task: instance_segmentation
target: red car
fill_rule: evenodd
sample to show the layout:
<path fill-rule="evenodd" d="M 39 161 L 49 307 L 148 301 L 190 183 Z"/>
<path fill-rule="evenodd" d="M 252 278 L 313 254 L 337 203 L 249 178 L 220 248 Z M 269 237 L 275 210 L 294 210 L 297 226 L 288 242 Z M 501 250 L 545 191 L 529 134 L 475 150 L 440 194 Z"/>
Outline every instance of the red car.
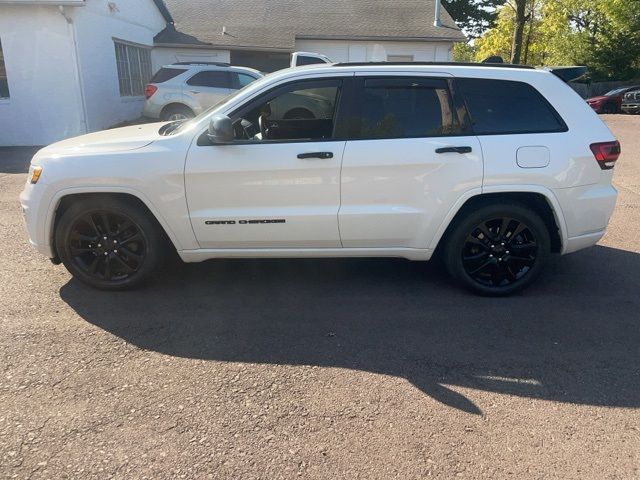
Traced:
<path fill-rule="evenodd" d="M 629 87 L 623 87 L 615 89 L 607 93 L 602 96 L 598 96 L 587 99 L 586 101 L 591 107 L 595 111 L 600 114 L 609 114 L 618 113 L 621 111 L 622 97 L 628 92 L 635 90 L 640 90 L 640 86 L 631 86 Z"/>

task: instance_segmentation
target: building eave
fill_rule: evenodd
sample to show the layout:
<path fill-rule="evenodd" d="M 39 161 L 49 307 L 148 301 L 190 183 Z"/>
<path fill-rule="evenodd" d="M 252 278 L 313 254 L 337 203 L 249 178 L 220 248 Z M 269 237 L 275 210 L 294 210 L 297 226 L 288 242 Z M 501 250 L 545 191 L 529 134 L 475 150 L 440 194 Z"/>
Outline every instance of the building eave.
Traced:
<path fill-rule="evenodd" d="M 294 50 L 290 48 L 272 47 L 267 47 L 256 45 L 255 46 L 249 45 L 227 45 L 205 44 L 196 44 L 198 45 L 191 44 L 169 43 L 154 43 L 154 48 L 173 48 L 207 50 L 214 50 L 259 51 L 277 53 L 290 53 Z"/>

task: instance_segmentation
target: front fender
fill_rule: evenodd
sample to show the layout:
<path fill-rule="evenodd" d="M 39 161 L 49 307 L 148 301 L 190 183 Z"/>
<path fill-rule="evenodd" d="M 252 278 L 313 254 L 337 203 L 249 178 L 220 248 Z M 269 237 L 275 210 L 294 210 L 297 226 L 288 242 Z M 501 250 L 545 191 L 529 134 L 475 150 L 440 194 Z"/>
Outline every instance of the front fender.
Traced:
<path fill-rule="evenodd" d="M 127 194 L 135 197 L 145 205 L 161 226 L 175 247 L 178 251 L 188 248 L 192 248 L 195 243 L 195 236 L 192 243 L 184 246 L 184 237 L 182 240 L 172 228 L 170 224 L 161 212 L 147 196 L 141 191 L 131 188 L 115 186 L 99 186 L 83 187 L 82 186 L 66 188 L 58 191 L 51 196 L 46 213 L 46 217 L 45 221 L 41 223 L 43 229 L 40 233 L 40 238 L 44 239 L 47 246 L 53 246 L 54 227 L 55 215 L 62 199 L 71 195 L 82 194 L 100 193 L 109 194 Z"/>

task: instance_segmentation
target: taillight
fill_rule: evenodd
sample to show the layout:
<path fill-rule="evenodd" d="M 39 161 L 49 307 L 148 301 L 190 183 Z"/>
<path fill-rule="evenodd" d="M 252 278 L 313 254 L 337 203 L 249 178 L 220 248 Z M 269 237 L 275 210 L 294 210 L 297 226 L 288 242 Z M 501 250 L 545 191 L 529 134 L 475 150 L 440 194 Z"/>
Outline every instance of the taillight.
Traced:
<path fill-rule="evenodd" d="M 621 147 L 619 141 L 596 143 L 589 145 L 601 169 L 606 170 L 613 169 L 621 153 Z"/>
<path fill-rule="evenodd" d="M 145 88 L 145 92 L 144 94 L 146 99 L 148 99 L 156 92 L 158 88 L 154 85 L 150 84 L 147 84 Z"/>

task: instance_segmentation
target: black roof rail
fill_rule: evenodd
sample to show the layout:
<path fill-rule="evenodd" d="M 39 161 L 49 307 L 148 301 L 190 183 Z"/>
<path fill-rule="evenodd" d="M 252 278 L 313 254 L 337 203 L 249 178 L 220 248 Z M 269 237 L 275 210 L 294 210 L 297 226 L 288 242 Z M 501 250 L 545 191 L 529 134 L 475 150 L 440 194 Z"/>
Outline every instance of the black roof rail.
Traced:
<path fill-rule="evenodd" d="M 188 61 L 185 61 L 181 62 L 175 62 L 170 65 L 190 65 L 194 66 L 199 65 L 210 65 L 215 66 L 228 67 L 232 65 L 230 63 L 218 62 L 212 62 Z"/>
<path fill-rule="evenodd" d="M 344 62 L 332 64 L 337 67 L 375 66 L 467 66 L 476 67 L 503 68 L 522 69 L 535 70 L 535 67 L 526 65 L 491 63 L 475 63 L 453 62 Z"/>

